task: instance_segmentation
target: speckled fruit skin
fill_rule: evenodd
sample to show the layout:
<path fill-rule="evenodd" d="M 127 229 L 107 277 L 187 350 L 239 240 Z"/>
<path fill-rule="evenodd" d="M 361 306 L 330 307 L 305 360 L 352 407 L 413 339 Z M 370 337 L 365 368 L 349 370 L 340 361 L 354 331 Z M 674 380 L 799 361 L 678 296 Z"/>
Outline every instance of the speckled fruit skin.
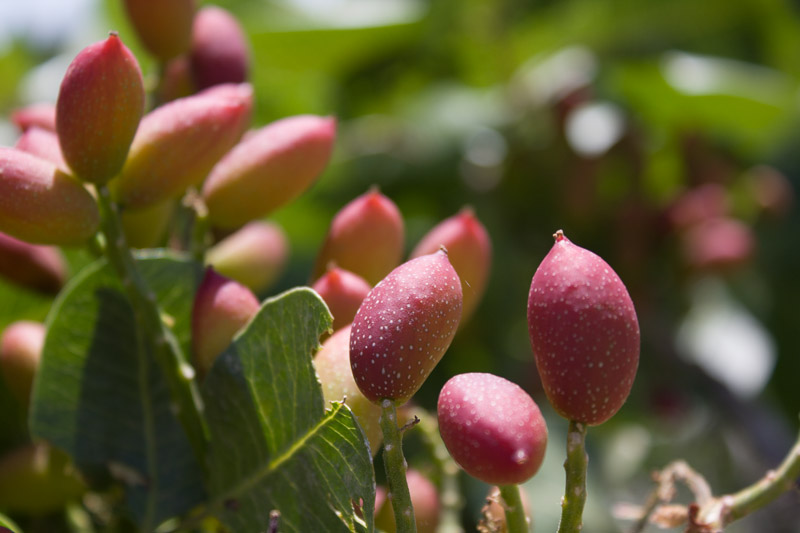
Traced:
<path fill-rule="evenodd" d="M 223 239 L 210 248 L 206 254 L 206 263 L 212 266 L 222 275 L 238 281 L 257 293 L 269 288 L 280 276 L 285 269 L 289 257 L 290 247 L 288 239 L 283 229 L 275 223 L 266 221 L 254 221 Z"/>
<path fill-rule="evenodd" d="M 203 186 L 203 196 L 209 211 L 209 218 L 215 226 L 225 228 L 236 228 L 250 221 L 266 216 L 293 200 L 309 188 L 324 170 L 331 156 L 336 132 L 335 118 L 310 115 L 300 115 L 279 120 L 249 134 L 214 167 Z"/>
<path fill-rule="evenodd" d="M 313 363 L 321 384 L 326 404 L 333 401 L 341 402 L 344 398 L 358 421 L 369 443 L 371 452 L 373 456 L 377 454 L 383 439 L 380 423 L 381 408 L 367 399 L 361 392 L 355 382 L 350 365 L 349 353 L 350 327 L 348 326 L 339 330 L 326 340 L 313 359 Z"/>
<path fill-rule="evenodd" d="M 333 266 L 311 286 L 320 295 L 326 303 L 334 318 L 332 327 L 335 332 L 352 322 L 361 304 L 371 290 L 370 286 L 363 278 L 349 271 Z"/>
<path fill-rule="evenodd" d="M 420 472 L 414 469 L 409 469 L 406 474 L 406 478 L 414 511 L 417 533 L 436 533 L 438 526 L 441 507 L 438 492 L 436 486 Z M 375 527 L 387 533 L 395 533 L 397 529 L 391 500 L 387 497 L 385 487 L 378 487 L 376 495 L 375 520 Z"/>
<path fill-rule="evenodd" d="M 239 83 L 247 81 L 250 63 L 249 46 L 244 32 L 235 17 L 225 10 L 216 6 L 206 6 L 199 10 L 194 18 L 190 51 L 190 63 L 193 80 L 199 90 L 223 83 Z"/>
<path fill-rule="evenodd" d="M 400 405 L 413 396 L 445 353 L 458 327 L 462 306 L 462 295 L 460 282 L 443 249 L 435 253 L 411 260 L 397 267 L 372 289 L 359 308 L 353 321 L 350 342 L 350 361 L 356 383 L 364 395 L 374 403 L 388 398 Z"/>
<path fill-rule="evenodd" d="M 24 409 L 28 408 L 35 375 L 38 369 L 46 333 L 45 326 L 41 323 L 30 321 L 17 321 L 8 326 L 3 332 L 0 338 L 0 372 L 8 388 L 12 393 L 17 401 Z"/>
<path fill-rule="evenodd" d="M 145 94 L 141 70 L 135 58 L 114 32 L 106 40 L 88 46 L 77 55 L 68 68 L 61 84 L 56 106 L 56 128 L 64 157 L 72 170 L 80 179 L 102 185 L 118 174 L 122 167 L 144 111 Z"/>
<path fill-rule="evenodd" d="M 220 275 L 209 267 L 197 291 L 192 311 L 192 335 L 193 363 L 200 377 L 205 376 L 218 356 L 227 348 L 236 334 L 256 314 L 260 307 L 259 301 L 251 291 L 239 283 Z"/>
<path fill-rule="evenodd" d="M 528 303 L 529 332 L 536 363 L 545 392 L 557 412 L 567 419 L 591 425 L 601 424 L 615 414 L 625 402 L 633 384 L 639 360 L 640 335 L 638 322 L 633 304 L 625 286 L 610 266 L 599 256 L 572 243 L 560 231 L 555 234 L 556 242 L 533 276 Z"/>
<path fill-rule="evenodd" d="M 71 176 L 58 169 L 53 163 L 16 149 L 0 147 L 0 230 L 18 239 L 34 244 L 69 245 L 81 245 L 96 232 L 99 224 L 99 213 L 94 199 L 82 185 Z"/>
<path fill-rule="evenodd" d="M 500 485 L 519 484 L 531 478 L 539 469 L 544 457 L 547 441 L 547 430 L 545 422 L 538 407 L 529 395 L 517 385 L 501 377 L 485 373 L 468 373 L 455 376 L 446 383 L 440 392 L 437 409 L 440 433 L 451 456 L 467 473 L 487 483 Z"/>
<path fill-rule="evenodd" d="M 316 279 L 322 276 L 331 262 L 364 278 L 373 287 L 401 262 L 403 254 L 405 232 L 402 216 L 396 205 L 376 188 L 372 189 L 348 203 L 334 217 L 316 260 L 312 278 Z"/>
<path fill-rule="evenodd" d="M 187 187 L 201 183 L 216 163 L 240 138 L 250 119 L 253 95 L 251 86 L 245 84 L 222 87 L 218 89 L 175 100 L 152 111 L 144 117 L 131 147 L 129 156 L 119 176 L 112 184 L 112 192 L 116 201 L 124 206 L 139 209 L 151 206 L 182 194 Z"/>
<path fill-rule="evenodd" d="M 412 258 L 431 253 L 443 245 L 447 249 L 450 261 L 461 279 L 463 296 L 462 325 L 472 315 L 484 292 L 490 271 L 492 250 L 491 243 L 488 233 L 471 208 L 466 207 L 455 215 L 439 223 L 424 236 L 411 253 Z"/>
<path fill-rule="evenodd" d="M 65 260 L 58 248 L 49 246 L 33 245 L 19 240 L 0 232 L 0 275 L 6 279 L 21 286 L 46 293 L 56 294 L 61 288 L 66 280 L 67 274 L 67 268 Z"/>
<path fill-rule="evenodd" d="M 124 4 L 129 18 L 137 33 L 141 42 L 148 51 L 162 62 L 167 61 L 187 51 L 191 41 L 193 21 L 196 9 L 195 0 L 125 0 Z"/>

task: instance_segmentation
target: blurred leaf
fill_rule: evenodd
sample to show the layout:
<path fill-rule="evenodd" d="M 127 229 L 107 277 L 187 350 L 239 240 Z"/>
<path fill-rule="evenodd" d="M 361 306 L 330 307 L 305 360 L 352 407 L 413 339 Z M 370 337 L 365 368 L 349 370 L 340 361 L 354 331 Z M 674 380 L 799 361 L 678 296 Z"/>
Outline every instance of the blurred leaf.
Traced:
<path fill-rule="evenodd" d="M 346 405 L 334 404 L 329 411 L 324 411 L 322 392 L 312 365 L 312 355 L 319 345 L 319 335 L 330 327 L 332 318 L 323 301 L 310 289 L 299 287 L 265 302 L 260 311 L 215 364 L 202 389 L 212 438 L 209 450 L 210 490 L 221 521 L 234 531 L 262 531 L 268 528 L 271 510 L 281 511 L 280 531 L 301 533 L 313 531 L 372 531 L 375 487 L 371 456 L 364 435 Z M 363 519 L 356 517 L 354 503 L 361 506 Z"/>
<path fill-rule="evenodd" d="M 41 364 L 34 390 L 31 420 L 31 432 L 65 450 L 81 466 L 108 466 L 113 475 L 124 482 L 130 508 L 144 529 L 152 529 L 161 520 L 185 512 L 203 498 L 203 482 L 191 448 L 174 414 L 166 383 L 152 357 L 140 345 L 133 312 L 113 271 L 100 260 L 76 276 L 59 297 L 48 320 L 48 330 Z M 200 265 L 175 257 L 154 254 L 137 261 L 142 273 L 156 295 L 164 313 L 174 325 L 174 333 L 185 349 L 190 341 L 190 313 L 195 290 L 201 274 Z"/>
<path fill-rule="evenodd" d="M 22 529 L 17 525 L 9 518 L 1 513 L 0 514 L 0 525 L 9 529 L 14 533 L 22 533 Z"/>

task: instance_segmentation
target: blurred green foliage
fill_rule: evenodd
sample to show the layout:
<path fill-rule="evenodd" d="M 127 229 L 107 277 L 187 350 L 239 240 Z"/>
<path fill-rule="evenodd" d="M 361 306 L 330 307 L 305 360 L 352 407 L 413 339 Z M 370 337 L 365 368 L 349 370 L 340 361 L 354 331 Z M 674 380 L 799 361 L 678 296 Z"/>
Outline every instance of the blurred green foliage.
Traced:
<path fill-rule="evenodd" d="M 544 405 L 530 351 L 524 312 L 531 276 L 552 244 L 551 234 L 561 227 L 574 242 L 603 256 L 627 283 L 640 315 L 643 342 L 640 372 L 631 399 L 615 419 L 589 436 L 597 458 L 635 463 L 627 476 L 594 465 L 596 485 L 613 489 L 592 494 L 606 523 L 612 503 L 625 499 L 640 503 L 649 487 L 648 470 L 684 456 L 722 492 L 737 489 L 777 462 L 790 444 L 800 409 L 800 335 L 800 218 L 796 198 L 800 176 L 800 98 L 800 6 L 786 0 L 573 0 L 529 2 L 518 0 L 351 0 L 310 2 L 228 0 L 217 2 L 235 13 L 251 38 L 257 125 L 298 113 L 332 114 L 340 121 L 335 161 L 311 191 L 273 217 L 285 227 L 292 244 L 291 266 L 271 294 L 306 282 L 329 221 L 339 208 L 374 184 L 396 202 L 407 221 L 407 250 L 433 225 L 468 203 L 487 227 L 494 244 L 493 271 L 484 301 L 416 399 L 422 406 L 433 408 L 440 386 L 453 373 L 488 370 L 519 382 Z M 701 277 L 715 277 L 766 333 L 777 360 L 767 387 L 755 396 L 740 396 L 679 352 L 675 337 L 690 308 L 694 288 Z M 669 209 L 683 191 L 706 183 L 722 184 L 731 203 L 730 216 L 746 222 L 756 238 L 755 257 L 733 270 L 697 272 L 681 255 L 681 235 L 669 222 Z M 0 54 L 0 109 L 3 115 L 28 100 L 17 88 L 26 71 L 43 60 L 42 53 L 19 41 Z M 748 171 L 757 165 L 772 165 L 790 184 L 779 198 L 796 201 L 777 214 L 761 208 Z M 41 319 L 47 305 L 40 298 L 0 284 L 1 324 L 21 315 Z M 105 26 L 118 29 L 148 74 L 157 68 L 137 43 L 116 0 L 105 0 L 100 7 Z M 730 531 L 796 531 L 796 498 L 771 513 Z M 610 110 L 615 132 L 602 134 L 609 121 L 569 133 L 578 112 L 596 103 Z M 548 455 L 555 478 L 546 478 L 551 507 L 558 507 L 560 444 Z M 607 147 L 581 154 L 575 143 L 581 132 Z M 484 489 L 475 485 L 468 496 L 473 521 Z M 545 531 L 553 518 L 536 501 L 534 512 Z M 552 412 L 547 412 L 553 440 L 564 430 Z M 103 37 L 106 27 L 83 37 L 80 47 Z M 642 434 L 646 436 L 638 448 L 618 436 Z"/>

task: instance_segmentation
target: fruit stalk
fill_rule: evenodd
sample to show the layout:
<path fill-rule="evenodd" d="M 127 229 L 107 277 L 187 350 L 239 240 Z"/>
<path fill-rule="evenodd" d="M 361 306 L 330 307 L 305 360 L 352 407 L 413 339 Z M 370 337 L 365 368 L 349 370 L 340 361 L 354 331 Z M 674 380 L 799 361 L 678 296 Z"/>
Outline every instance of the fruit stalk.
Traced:
<path fill-rule="evenodd" d="M 529 529 L 521 499 L 519 485 L 513 484 L 503 485 L 499 487 L 502 498 L 505 504 L 505 512 L 507 528 L 508 533 L 528 533 Z"/>
<path fill-rule="evenodd" d="M 205 465 L 208 431 L 203 414 L 203 404 L 194 377 L 194 370 L 187 362 L 174 336 L 161 319 L 161 313 L 154 295 L 139 272 L 125 238 L 116 205 L 112 202 L 108 188 L 104 185 L 96 186 L 97 192 L 97 199 L 101 215 L 101 227 L 106 243 L 105 250 L 108 261 L 119 277 L 130 301 L 138 327 L 143 339 L 151 344 L 152 352 L 166 379 L 176 415 L 183 426 L 199 464 Z"/>
<path fill-rule="evenodd" d="M 395 402 L 385 398 L 381 403 L 381 415 L 380 422 L 384 440 L 384 451 L 383 455 L 392 507 L 394 512 L 397 533 L 416 533 L 415 518 L 406 476 L 407 465 L 402 450 L 402 435 L 397 424 L 397 415 Z"/>
<path fill-rule="evenodd" d="M 562 502 L 562 515 L 557 533 L 579 533 L 582 529 L 582 515 L 586 499 L 586 477 L 588 462 L 588 456 L 585 449 L 586 424 L 570 420 L 567 438 L 567 458 L 564 465 L 566 473 L 566 483 L 565 492 Z"/>
<path fill-rule="evenodd" d="M 800 476 L 800 434 L 798 439 L 779 467 L 770 471 L 762 478 L 752 485 L 730 496 L 732 503 L 727 517 L 726 524 L 735 521 L 765 506 L 793 487 Z"/>

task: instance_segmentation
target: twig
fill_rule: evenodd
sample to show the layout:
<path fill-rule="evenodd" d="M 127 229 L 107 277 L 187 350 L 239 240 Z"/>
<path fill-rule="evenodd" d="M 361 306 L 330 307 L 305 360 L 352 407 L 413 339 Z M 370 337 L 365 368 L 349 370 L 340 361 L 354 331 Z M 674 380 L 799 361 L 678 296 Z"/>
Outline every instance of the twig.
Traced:
<path fill-rule="evenodd" d="M 406 477 L 407 466 L 402 449 L 402 434 L 397 424 L 396 406 L 393 400 L 385 399 L 381 403 L 382 413 L 380 419 L 380 423 L 384 438 L 384 450 L 383 455 L 386 472 L 390 498 L 395 517 L 397 533 L 416 533 L 416 527 L 414 513 Z"/>
<path fill-rule="evenodd" d="M 562 511 L 561 520 L 559 524 L 558 533 L 579 533 L 582 529 L 582 515 L 586 499 L 586 478 L 588 462 L 588 457 L 585 449 L 586 425 L 579 422 L 570 421 L 567 438 L 567 458 L 564 465 L 566 473 L 566 483 L 565 492 L 562 502 Z"/>

